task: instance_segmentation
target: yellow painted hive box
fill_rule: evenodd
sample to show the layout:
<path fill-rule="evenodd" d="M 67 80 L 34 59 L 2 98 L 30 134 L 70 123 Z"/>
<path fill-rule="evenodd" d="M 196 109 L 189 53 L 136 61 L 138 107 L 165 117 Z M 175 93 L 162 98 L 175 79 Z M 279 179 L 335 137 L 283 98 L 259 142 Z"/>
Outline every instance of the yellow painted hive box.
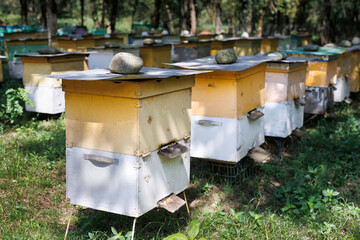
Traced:
<path fill-rule="evenodd" d="M 360 73 L 359 75 L 360 69 L 360 50 L 356 48 L 357 49 L 351 50 L 349 52 L 351 55 L 351 67 L 350 72 L 351 70 L 351 76 L 350 87 L 351 92 L 359 92 L 360 90 Z"/>
<path fill-rule="evenodd" d="M 43 55 L 35 53 L 30 53 L 28 54 L 18 54 L 17 56 L 21 59 L 23 66 L 23 82 L 24 86 L 30 86 L 53 87 L 61 87 L 61 79 L 56 79 L 50 78 L 40 75 L 45 75 L 61 73 L 66 72 L 87 70 L 86 57 L 90 54 L 84 53 L 73 53 L 53 54 L 49 54 Z"/>
<path fill-rule="evenodd" d="M 105 46 L 103 45 L 107 42 L 113 42 L 117 43 L 121 45 L 125 44 L 123 38 L 98 38 L 94 39 L 95 41 L 95 46 Z"/>
<path fill-rule="evenodd" d="M 234 41 L 234 48 L 236 55 L 255 55 L 259 53 L 260 53 L 261 39 L 261 38 L 252 37 L 250 38 L 240 38 Z"/>
<path fill-rule="evenodd" d="M 79 39 L 75 40 L 69 39 L 58 39 L 58 45 L 60 49 L 61 47 L 64 51 L 73 52 L 85 52 L 84 47 L 95 47 L 95 39 Z"/>
<path fill-rule="evenodd" d="M 190 137 L 190 128 L 191 89 L 194 85 L 195 79 L 193 74 L 200 73 L 200 71 L 185 71 L 143 67 L 142 74 L 130 75 L 113 74 L 104 69 L 99 69 L 67 74 L 60 74 L 51 76 L 63 79 L 63 88 L 65 92 L 66 128 L 66 148 L 77 147 L 117 153 L 135 156 L 144 156 L 166 144 Z"/>
<path fill-rule="evenodd" d="M 11 33 L 4 33 L 4 39 L 7 40 L 15 40 L 23 38 L 40 39 L 49 37 L 46 35 L 49 33 L 45 32 L 13 32 Z"/>
<path fill-rule="evenodd" d="M 225 39 L 223 40 L 212 40 L 210 44 L 211 50 L 211 56 L 215 56 L 217 52 L 223 49 L 229 49 L 227 48 L 233 49 L 234 47 L 234 42 L 236 41 L 229 39 Z"/>
<path fill-rule="evenodd" d="M 139 51 L 140 57 L 142 58 L 145 67 L 157 67 L 162 68 L 164 67 L 163 63 L 170 63 L 171 61 L 171 46 L 170 44 L 168 45 L 160 45 L 144 46 L 140 47 L 140 53 Z"/>
<path fill-rule="evenodd" d="M 291 56 L 298 57 L 302 57 L 313 58 L 308 62 L 307 71 L 306 82 L 306 86 L 319 87 L 327 87 L 332 84 L 336 83 L 337 73 L 336 75 L 338 63 L 338 54 L 334 54 L 325 52 L 307 52 L 299 50 L 287 50 L 286 52 Z"/>
<path fill-rule="evenodd" d="M 263 53 L 271 51 L 277 51 L 278 49 L 279 42 L 279 38 L 275 37 L 269 37 L 267 38 L 262 38 L 261 43 L 261 52 Z"/>
<path fill-rule="evenodd" d="M 231 118 L 233 119 L 240 118 L 256 108 L 264 106 L 265 100 L 265 75 L 266 61 L 270 58 L 262 57 L 255 57 L 248 56 L 240 58 L 235 64 L 217 64 L 213 57 L 208 57 L 185 62 L 170 64 L 184 69 L 211 70 L 212 72 L 195 76 L 195 86 L 192 91 L 192 116 L 202 116 L 224 118 Z"/>
<path fill-rule="evenodd" d="M 307 63 L 305 60 L 301 61 L 300 60 L 291 62 L 291 57 L 289 60 L 281 62 L 272 62 L 267 64 L 266 72 L 265 77 L 265 102 L 274 102 L 278 103 L 285 102 L 290 102 L 297 99 L 305 97 L 305 87 L 306 71 Z"/>

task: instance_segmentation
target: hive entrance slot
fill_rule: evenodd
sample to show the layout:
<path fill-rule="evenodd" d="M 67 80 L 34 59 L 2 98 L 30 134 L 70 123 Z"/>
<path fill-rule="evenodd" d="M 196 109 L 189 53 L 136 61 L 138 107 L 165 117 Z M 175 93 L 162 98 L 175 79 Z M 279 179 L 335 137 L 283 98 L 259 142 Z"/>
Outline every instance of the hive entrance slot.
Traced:
<path fill-rule="evenodd" d="M 172 194 L 171 195 L 165 198 L 158 202 L 159 206 L 162 208 L 163 208 L 172 213 L 176 212 L 181 207 L 186 203 L 185 201 L 176 195 Z"/>
<path fill-rule="evenodd" d="M 177 142 L 173 143 L 171 143 L 159 149 L 158 154 L 167 158 L 171 159 L 175 158 L 188 151 L 189 151 L 189 148 Z"/>
<path fill-rule="evenodd" d="M 263 116 L 264 116 L 264 112 L 263 114 L 262 112 L 255 109 L 256 110 L 253 110 L 249 112 L 248 113 L 248 117 L 253 120 L 256 120 Z"/>

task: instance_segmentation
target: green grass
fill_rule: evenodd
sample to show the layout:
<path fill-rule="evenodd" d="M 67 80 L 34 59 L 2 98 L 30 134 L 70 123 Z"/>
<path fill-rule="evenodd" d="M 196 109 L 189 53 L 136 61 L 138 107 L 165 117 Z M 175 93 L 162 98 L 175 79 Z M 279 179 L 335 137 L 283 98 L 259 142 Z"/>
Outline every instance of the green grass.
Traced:
<path fill-rule="evenodd" d="M 336 108 L 336 116 L 332 118 L 322 118 L 307 125 L 304 136 L 300 138 L 289 138 L 286 143 L 285 157 L 281 160 L 275 159 L 266 164 L 256 166 L 257 173 L 255 178 L 234 186 L 207 178 L 201 174 L 198 161 L 193 161 L 191 185 L 186 191 L 191 213 L 189 217 L 184 206 L 173 215 L 162 209 L 154 209 L 137 220 L 135 239 L 160 239 L 177 232 L 186 233 L 190 221 L 195 219 L 201 222 L 200 235 L 210 239 L 360 239 L 360 210 L 359 206 L 360 192 L 360 124 L 359 99 L 351 105 L 342 104 Z M 65 135 L 64 116 L 58 119 L 42 120 L 34 119 L 16 126 L 3 125 L 0 132 L 0 239 L 63 239 L 69 214 L 73 212 L 68 239 L 107 239 L 113 236 L 111 226 L 124 235 L 132 228 L 132 218 L 70 205 L 66 202 L 65 185 Z M 264 147 L 272 149 L 272 143 L 269 139 Z"/>

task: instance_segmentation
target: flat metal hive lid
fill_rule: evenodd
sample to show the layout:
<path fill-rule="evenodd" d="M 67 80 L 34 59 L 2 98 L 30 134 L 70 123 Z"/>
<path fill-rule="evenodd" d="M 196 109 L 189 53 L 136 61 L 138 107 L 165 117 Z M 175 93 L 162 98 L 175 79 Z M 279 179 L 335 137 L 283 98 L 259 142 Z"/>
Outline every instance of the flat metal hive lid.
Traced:
<path fill-rule="evenodd" d="M 81 56 L 87 56 L 91 53 L 81 52 L 63 52 L 65 53 L 53 54 L 48 54 L 30 53 L 22 53 L 16 54 L 13 56 L 18 57 L 28 57 L 45 58 L 43 57 L 49 58 L 64 57 Z"/>
<path fill-rule="evenodd" d="M 277 60 L 268 62 L 267 67 L 267 68 L 276 69 L 283 69 L 287 70 L 295 68 L 299 66 L 303 66 L 307 64 L 307 62 L 312 60 L 312 58 L 306 57 L 288 57 L 287 59 L 281 60 Z"/>
<path fill-rule="evenodd" d="M 320 47 L 319 50 L 319 52 L 325 52 L 337 54 L 341 54 L 347 51 L 346 50 L 345 48 L 335 47 Z"/>
<path fill-rule="evenodd" d="M 141 47 L 138 45 L 121 45 L 117 47 L 107 47 L 103 46 L 91 47 L 78 47 L 78 49 L 95 50 L 114 50 L 114 49 L 118 50 L 125 49 L 123 50 L 132 49 L 138 49 Z"/>
<path fill-rule="evenodd" d="M 349 48 L 347 48 L 346 52 L 357 51 L 355 50 L 360 50 L 360 45 L 356 45 L 354 46 L 353 46 Z"/>
<path fill-rule="evenodd" d="M 338 59 L 338 55 L 337 53 L 333 53 L 321 51 L 304 51 L 303 48 L 296 48 L 298 49 L 290 50 L 286 50 L 284 51 L 288 54 L 294 54 L 305 55 L 311 57 L 312 57 L 312 61 L 322 61 L 329 62 Z"/>
<path fill-rule="evenodd" d="M 206 57 L 193 60 L 175 63 L 169 64 L 168 65 L 189 69 L 206 70 L 211 70 L 234 71 L 242 71 L 256 66 L 264 62 L 266 62 L 270 61 L 274 59 L 274 57 L 259 56 L 244 56 L 238 57 L 238 61 L 232 64 L 217 64 L 214 56 L 210 56 L 212 57 Z"/>
<path fill-rule="evenodd" d="M 249 38 L 241 37 L 230 37 L 232 38 L 228 38 L 226 39 L 233 40 L 260 40 L 263 38 L 261 37 L 247 37 Z"/>
<path fill-rule="evenodd" d="M 86 81 L 107 80 L 141 80 L 163 78 L 161 79 L 172 77 L 181 76 L 185 76 L 209 72 L 211 71 L 205 71 L 183 70 L 167 69 L 148 67 L 143 67 L 138 74 L 121 74 L 111 73 L 109 69 L 98 69 L 82 71 L 63 73 L 51 75 L 47 75 L 46 77 L 61 79 L 72 80 Z"/>

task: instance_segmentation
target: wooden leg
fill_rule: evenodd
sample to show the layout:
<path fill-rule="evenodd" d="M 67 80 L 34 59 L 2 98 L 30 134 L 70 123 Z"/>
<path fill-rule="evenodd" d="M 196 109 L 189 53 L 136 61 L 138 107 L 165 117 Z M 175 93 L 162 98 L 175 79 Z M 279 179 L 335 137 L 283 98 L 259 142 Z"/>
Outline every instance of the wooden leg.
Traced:
<path fill-rule="evenodd" d="M 186 196 L 185 191 L 183 191 L 184 199 L 185 201 L 188 214 L 190 215 L 189 207 L 188 204 Z"/>
<path fill-rule="evenodd" d="M 131 240 L 134 240 L 135 227 L 137 218 L 134 218 L 132 230 L 132 233 Z"/>
<path fill-rule="evenodd" d="M 65 240 L 66 240 L 69 228 L 72 214 L 73 210 L 71 210 L 69 216 L 68 222 L 65 234 L 64 239 Z"/>

